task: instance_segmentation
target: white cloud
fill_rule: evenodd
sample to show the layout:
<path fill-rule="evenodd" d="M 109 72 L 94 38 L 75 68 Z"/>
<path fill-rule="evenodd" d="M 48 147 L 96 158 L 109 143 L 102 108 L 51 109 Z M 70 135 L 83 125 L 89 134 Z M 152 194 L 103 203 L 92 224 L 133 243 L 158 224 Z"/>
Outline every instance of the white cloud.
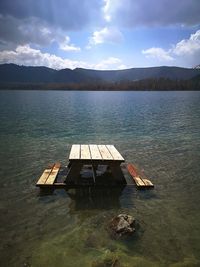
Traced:
<path fill-rule="evenodd" d="M 113 0 L 104 0 L 105 4 L 103 7 L 103 13 L 104 19 L 108 22 L 112 21 L 111 20 L 111 15 L 109 11 L 111 6 L 111 1 Z"/>
<path fill-rule="evenodd" d="M 19 65 L 36 66 L 45 66 L 56 69 L 68 68 L 72 69 L 78 67 L 76 66 L 83 67 L 88 67 L 90 66 L 86 63 L 81 61 L 75 61 L 67 59 L 64 59 L 53 54 L 46 53 L 42 53 L 39 49 L 35 49 L 31 48 L 28 44 L 23 46 L 18 46 L 15 51 L 4 51 L 0 52 L 0 63 L 14 63 Z"/>
<path fill-rule="evenodd" d="M 103 60 L 97 64 L 94 65 L 95 70 L 96 69 L 99 69 L 104 70 L 114 68 L 116 69 L 117 67 L 118 69 L 121 64 L 121 60 L 118 58 L 114 57 L 110 57 L 107 59 Z"/>
<path fill-rule="evenodd" d="M 99 69 L 119 69 L 121 65 L 122 67 L 122 62 L 119 58 L 113 57 L 109 57 L 108 59 L 104 59 L 97 63 L 91 63 L 83 61 L 79 61 L 67 59 L 64 59 L 53 54 L 46 53 L 42 53 L 39 49 L 35 49 L 31 48 L 28 44 L 23 46 L 19 46 L 14 50 L 5 50 L 0 52 L 0 63 L 14 63 L 19 65 L 34 66 L 44 66 L 56 69 L 61 69 L 68 68 L 73 69 L 78 67 L 82 68 Z"/>
<path fill-rule="evenodd" d="M 104 27 L 104 28 L 98 31 L 95 31 L 92 36 L 89 40 L 89 48 L 91 45 L 95 45 L 105 43 L 118 43 L 122 41 L 123 37 L 122 33 L 116 28 L 114 27 Z"/>
<path fill-rule="evenodd" d="M 105 21 L 110 23 L 111 21 L 112 23 L 113 18 L 115 18 L 117 11 L 120 10 L 122 1 L 120 0 L 104 0 L 104 5 L 102 9 L 103 13 L 103 17 Z"/>
<path fill-rule="evenodd" d="M 76 52 L 81 50 L 81 48 L 74 45 L 75 44 L 70 44 L 70 40 L 69 36 L 66 36 L 64 42 L 60 43 L 59 46 L 60 49 L 66 51 L 74 51 Z"/>
<path fill-rule="evenodd" d="M 184 39 L 177 43 L 173 49 L 173 53 L 179 56 L 186 55 L 192 55 L 196 53 L 196 52 L 200 52 L 200 31 L 199 29 L 196 33 L 192 34 L 191 35 L 189 39 Z"/>
<path fill-rule="evenodd" d="M 54 42 L 58 44 L 60 49 L 67 51 L 81 51 L 80 47 L 78 47 L 71 43 L 70 37 L 65 34 L 62 30 L 51 27 L 45 23 L 38 19 L 34 18 L 29 18 L 22 20 L 8 16 L 4 16 L 0 15 L 0 24 L 5 26 L 0 28 L 0 50 L 5 50 L 5 47 L 10 49 L 14 49 L 20 45 L 33 44 L 40 47 L 42 46 L 46 46 L 50 45 Z"/>
<path fill-rule="evenodd" d="M 148 58 L 154 58 L 159 60 L 160 61 L 171 61 L 175 59 L 171 56 L 170 55 L 170 50 L 168 51 L 163 50 L 165 49 L 155 47 L 151 47 L 153 48 L 150 48 L 146 50 L 142 50 L 142 53 Z"/>
<path fill-rule="evenodd" d="M 187 62 L 187 66 L 190 65 L 191 67 L 199 64 L 200 54 L 200 29 L 193 34 L 192 33 L 188 39 L 184 39 L 179 42 L 171 47 L 170 49 L 166 50 L 165 50 L 161 48 L 157 48 L 153 47 L 142 51 L 143 54 L 148 58 L 152 58 L 156 59 L 160 61 L 173 61 L 171 60 L 177 61 L 183 65 L 186 66 L 185 62 Z"/>
<path fill-rule="evenodd" d="M 117 69 L 121 70 L 130 68 L 126 65 L 124 64 L 120 64 L 122 65 L 117 66 Z"/>
<path fill-rule="evenodd" d="M 1 45 L 1 49 L 5 49 L 5 47 L 15 48 L 19 45 L 23 45 L 29 43 L 33 43 L 37 45 L 40 45 L 45 46 L 50 44 L 56 39 L 61 40 L 63 39 L 63 35 L 59 32 L 49 28 L 48 26 L 37 19 L 35 18 L 30 18 L 19 20 L 18 18 L 14 18 L 10 16 L 2 16 L 1 14 L 0 19 L 0 38 L 1 44 L 5 45 Z"/>

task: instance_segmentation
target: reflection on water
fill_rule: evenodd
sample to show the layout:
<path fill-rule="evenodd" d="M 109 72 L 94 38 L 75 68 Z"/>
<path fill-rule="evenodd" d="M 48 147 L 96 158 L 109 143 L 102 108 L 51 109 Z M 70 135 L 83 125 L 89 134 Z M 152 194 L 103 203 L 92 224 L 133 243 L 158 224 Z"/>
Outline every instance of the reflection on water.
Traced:
<path fill-rule="evenodd" d="M 198 204 L 200 200 L 200 137 L 200 94 L 196 92 L 139 92 L 19 92 L 4 92 L 0 91 L 0 177 L 1 181 L 0 194 L 0 266 L 34 266 L 38 267 L 71 266 L 116 266 L 200 266 L 200 213 Z M 132 162 L 142 169 L 155 185 L 154 190 L 140 191 L 133 186 L 102 188 L 73 189 L 67 190 L 61 189 L 41 195 L 34 185 L 43 170 L 49 163 L 60 161 L 65 167 L 70 149 L 72 143 L 95 143 L 114 144 L 128 162 Z M 107 224 L 112 217 L 124 211 L 135 217 L 139 226 L 136 234 L 129 240 L 113 240 L 107 230 Z M 130 177 L 125 173 L 126 179 L 130 181 Z"/>
<path fill-rule="evenodd" d="M 122 193 L 124 186 L 122 187 L 112 189 L 108 188 L 100 188 L 92 187 L 69 190 L 73 192 L 68 192 L 68 194 L 71 198 L 73 200 L 71 203 L 70 209 L 78 211 L 78 210 L 89 209 L 100 209 L 98 210 L 107 209 L 119 209 L 120 207 L 120 197 Z"/>

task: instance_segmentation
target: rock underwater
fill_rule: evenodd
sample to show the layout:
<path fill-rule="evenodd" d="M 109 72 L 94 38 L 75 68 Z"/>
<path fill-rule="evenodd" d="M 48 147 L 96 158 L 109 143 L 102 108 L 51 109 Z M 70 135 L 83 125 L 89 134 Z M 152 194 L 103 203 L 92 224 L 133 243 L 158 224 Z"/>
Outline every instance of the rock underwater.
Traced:
<path fill-rule="evenodd" d="M 131 216 L 126 214 L 120 214 L 112 218 L 112 219 L 109 223 L 109 228 L 111 232 L 111 233 L 115 238 L 126 237 L 132 235 L 135 231 L 135 221 L 134 217 Z"/>

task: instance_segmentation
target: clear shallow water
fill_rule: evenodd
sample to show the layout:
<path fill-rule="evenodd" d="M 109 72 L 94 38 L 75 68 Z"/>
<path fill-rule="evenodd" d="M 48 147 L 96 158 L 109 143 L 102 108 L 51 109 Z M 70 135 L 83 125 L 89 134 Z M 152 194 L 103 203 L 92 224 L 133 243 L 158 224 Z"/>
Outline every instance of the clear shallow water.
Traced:
<path fill-rule="evenodd" d="M 200 96 L 200 92 L 62 92 L 24 91 L 6 92 L 0 91 L 0 177 L 1 181 L 0 194 L 0 266 L 53 266 L 99 266 L 200 266 L 200 211 L 199 207 L 200 199 Z M 70 148 L 72 143 L 96 143 L 115 144 L 127 161 L 135 163 L 151 179 L 155 186 L 153 191 L 138 192 L 134 187 L 127 186 L 123 190 L 117 189 L 92 192 L 91 197 L 81 192 L 68 194 L 65 190 L 56 190 L 53 195 L 41 196 L 38 190 L 34 185 L 46 165 L 52 162 L 59 161 L 66 166 Z M 137 233 L 132 239 L 125 241 L 112 240 L 106 230 L 106 223 L 112 216 L 126 211 L 137 219 L 139 226 Z"/>

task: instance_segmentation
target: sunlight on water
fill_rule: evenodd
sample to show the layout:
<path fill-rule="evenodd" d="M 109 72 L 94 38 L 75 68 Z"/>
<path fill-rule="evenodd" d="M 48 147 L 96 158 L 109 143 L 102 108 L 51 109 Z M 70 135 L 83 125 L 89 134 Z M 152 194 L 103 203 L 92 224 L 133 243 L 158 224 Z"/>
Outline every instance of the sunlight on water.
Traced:
<path fill-rule="evenodd" d="M 200 212 L 199 208 L 200 196 L 200 137 L 200 92 L 194 92 L 48 92 L 26 91 L 6 92 L 0 91 L 0 160 L 1 164 L 0 171 L 1 182 L 0 197 L 1 226 L 0 231 L 1 246 L 0 251 L 0 266 L 53 266 L 89 266 L 93 267 L 112 266 L 169 266 L 173 267 L 188 266 L 200 266 Z M 155 183 L 155 189 L 150 191 L 139 191 L 130 186 L 114 189 L 93 189 L 89 194 L 84 191 L 73 191 L 57 190 L 51 195 L 40 195 L 35 183 L 43 170 L 50 163 L 59 161 L 66 166 L 70 148 L 73 143 L 95 143 L 114 144 L 128 162 L 134 162 Z M 137 233 L 129 240 L 112 240 L 107 230 L 107 224 L 113 215 L 126 212 L 135 217 L 138 225 Z"/>

